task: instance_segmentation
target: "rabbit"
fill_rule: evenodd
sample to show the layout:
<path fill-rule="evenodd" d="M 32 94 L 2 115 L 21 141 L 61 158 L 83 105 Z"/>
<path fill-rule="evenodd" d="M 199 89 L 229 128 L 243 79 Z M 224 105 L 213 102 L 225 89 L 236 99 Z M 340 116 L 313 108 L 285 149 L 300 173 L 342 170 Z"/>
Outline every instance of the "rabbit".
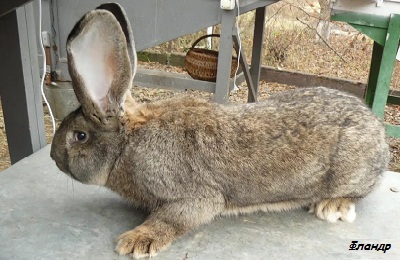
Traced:
<path fill-rule="evenodd" d="M 383 123 L 361 100 L 347 93 L 322 87 L 303 88 L 272 95 L 266 101 L 249 104 L 219 104 L 186 94 L 149 103 L 135 102 L 130 92 L 137 65 L 135 47 L 131 27 L 124 11 L 118 4 L 104 4 L 97 9 L 89 12 L 78 22 L 68 36 L 67 45 L 68 64 L 74 90 L 81 106 L 65 118 L 55 133 L 50 154 L 59 169 L 77 181 L 87 184 L 104 186 L 120 195 L 135 206 L 148 211 L 149 215 L 141 225 L 119 236 L 116 240 L 115 251 L 122 255 L 130 254 L 135 258 L 154 256 L 184 234 L 220 216 L 265 211 L 283 211 L 304 207 L 321 219 L 331 222 L 339 220 L 351 222 L 356 218 L 355 203 L 368 194 L 379 184 L 382 174 L 388 168 L 389 152 Z"/>

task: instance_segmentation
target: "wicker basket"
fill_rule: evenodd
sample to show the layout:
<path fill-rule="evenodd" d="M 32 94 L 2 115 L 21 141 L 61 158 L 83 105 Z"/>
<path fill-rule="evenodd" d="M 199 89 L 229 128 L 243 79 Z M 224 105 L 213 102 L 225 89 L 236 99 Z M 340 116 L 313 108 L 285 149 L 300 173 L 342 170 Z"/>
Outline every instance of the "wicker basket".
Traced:
<path fill-rule="evenodd" d="M 194 47 L 202 40 L 209 37 L 220 37 L 220 34 L 211 34 L 209 35 L 205 35 L 201 37 L 194 42 L 192 46 L 187 53 L 185 59 L 184 64 L 185 68 L 188 73 L 192 78 L 205 81 L 216 82 L 218 61 L 218 51 L 201 48 Z M 232 78 L 236 71 L 238 66 L 237 57 L 232 56 L 231 69 L 230 77 Z M 237 51 L 235 47 L 236 55 Z"/>

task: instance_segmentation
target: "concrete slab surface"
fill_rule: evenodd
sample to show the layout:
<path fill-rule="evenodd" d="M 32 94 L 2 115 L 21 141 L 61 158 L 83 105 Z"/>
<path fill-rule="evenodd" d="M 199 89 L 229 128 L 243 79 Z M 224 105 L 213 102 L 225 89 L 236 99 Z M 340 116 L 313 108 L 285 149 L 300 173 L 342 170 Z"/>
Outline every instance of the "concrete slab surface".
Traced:
<path fill-rule="evenodd" d="M 114 245 L 113 240 L 121 233 L 138 226 L 147 215 L 132 208 L 116 195 L 101 187 L 84 185 L 73 181 L 58 170 L 49 157 L 50 146 L 47 147 L 0 173 L 0 259 L 97 259 L 130 259 L 124 256 L 119 256 L 113 252 Z M 308 259 L 400 259 L 400 192 L 393 192 L 390 188 L 400 188 L 400 173 L 387 172 L 380 187 L 356 206 L 357 217 L 354 223 L 346 223 L 340 222 L 332 224 L 320 220 L 303 210 L 278 213 L 259 213 L 234 217 L 220 218 L 210 224 L 184 236 L 158 255 L 156 259 Z M 391 244 L 391 248 L 385 252 L 373 250 L 348 250 L 352 240 L 362 244 Z"/>

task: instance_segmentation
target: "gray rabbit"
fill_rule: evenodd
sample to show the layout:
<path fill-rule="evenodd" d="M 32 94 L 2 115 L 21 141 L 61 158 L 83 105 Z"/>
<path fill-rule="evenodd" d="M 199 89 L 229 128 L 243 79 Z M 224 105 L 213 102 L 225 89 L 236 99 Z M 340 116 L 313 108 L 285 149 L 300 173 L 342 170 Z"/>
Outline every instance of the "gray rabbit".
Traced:
<path fill-rule="evenodd" d="M 75 92 L 81 107 L 65 118 L 55 134 L 51 149 L 51 155 L 60 170 L 81 183 L 102 185 L 119 194 L 134 205 L 151 212 L 143 224 L 119 236 L 116 241 L 116 252 L 123 255 L 132 253 L 133 257 L 138 258 L 155 255 L 183 234 L 222 215 L 234 215 L 259 211 L 283 211 L 306 206 L 319 218 L 332 222 L 339 220 L 352 222 L 356 216 L 354 203 L 368 194 L 378 183 L 388 164 L 389 151 L 382 122 L 357 98 L 345 93 L 321 87 L 300 89 L 273 95 L 266 101 L 256 104 L 222 105 L 185 95 L 151 103 L 136 103 L 129 94 L 136 67 L 136 56 L 131 29 L 123 9 L 118 4 L 105 4 L 86 14 L 76 25 L 68 37 L 67 46 L 69 69 Z"/>

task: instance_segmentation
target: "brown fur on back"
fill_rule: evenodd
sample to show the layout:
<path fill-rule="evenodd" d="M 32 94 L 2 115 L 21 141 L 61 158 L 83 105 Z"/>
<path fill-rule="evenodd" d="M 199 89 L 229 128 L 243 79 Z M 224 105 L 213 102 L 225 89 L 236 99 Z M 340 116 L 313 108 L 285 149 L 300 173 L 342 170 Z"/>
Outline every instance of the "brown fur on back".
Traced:
<path fill-rule="evenodd" d="M 388 152 L 383 129 L 379 120 L 356 98 L 339 92 L 322 88 L 311 88 L 279 94 L 260 104 L 229 105 L 225 106 L 211 103 L 192 97 L 183 96 L 148 104 L 139 105 L 137 109 L 143 115 L 151 115 L 141 123 L 141 127 L 128 129 L 129 139 L 124 153 L 129 156 L 122 156 L 119 162 L 123 175 L 128 174 L 148 193 L 138 200 L 147 204 L 157 206 L 166 201 L 189 197 L 197 198 L 219 196 L 223 197 L 226 209 L 245 207 L 268 203 L 275 203 L 300 199 L 312 202 L 331 197 L 364 197 L 376 184 L 388 161 Z M 138 190 L 138 187 L 131 187 L 121 194 L 136 203 L 136 196 L 129 194 L 129 190 Z M 126 122 L 133 119 L 136 111 L 126 115 Z M 114 172 L 110 174 L 110 182 L 119 176 Z"/>

